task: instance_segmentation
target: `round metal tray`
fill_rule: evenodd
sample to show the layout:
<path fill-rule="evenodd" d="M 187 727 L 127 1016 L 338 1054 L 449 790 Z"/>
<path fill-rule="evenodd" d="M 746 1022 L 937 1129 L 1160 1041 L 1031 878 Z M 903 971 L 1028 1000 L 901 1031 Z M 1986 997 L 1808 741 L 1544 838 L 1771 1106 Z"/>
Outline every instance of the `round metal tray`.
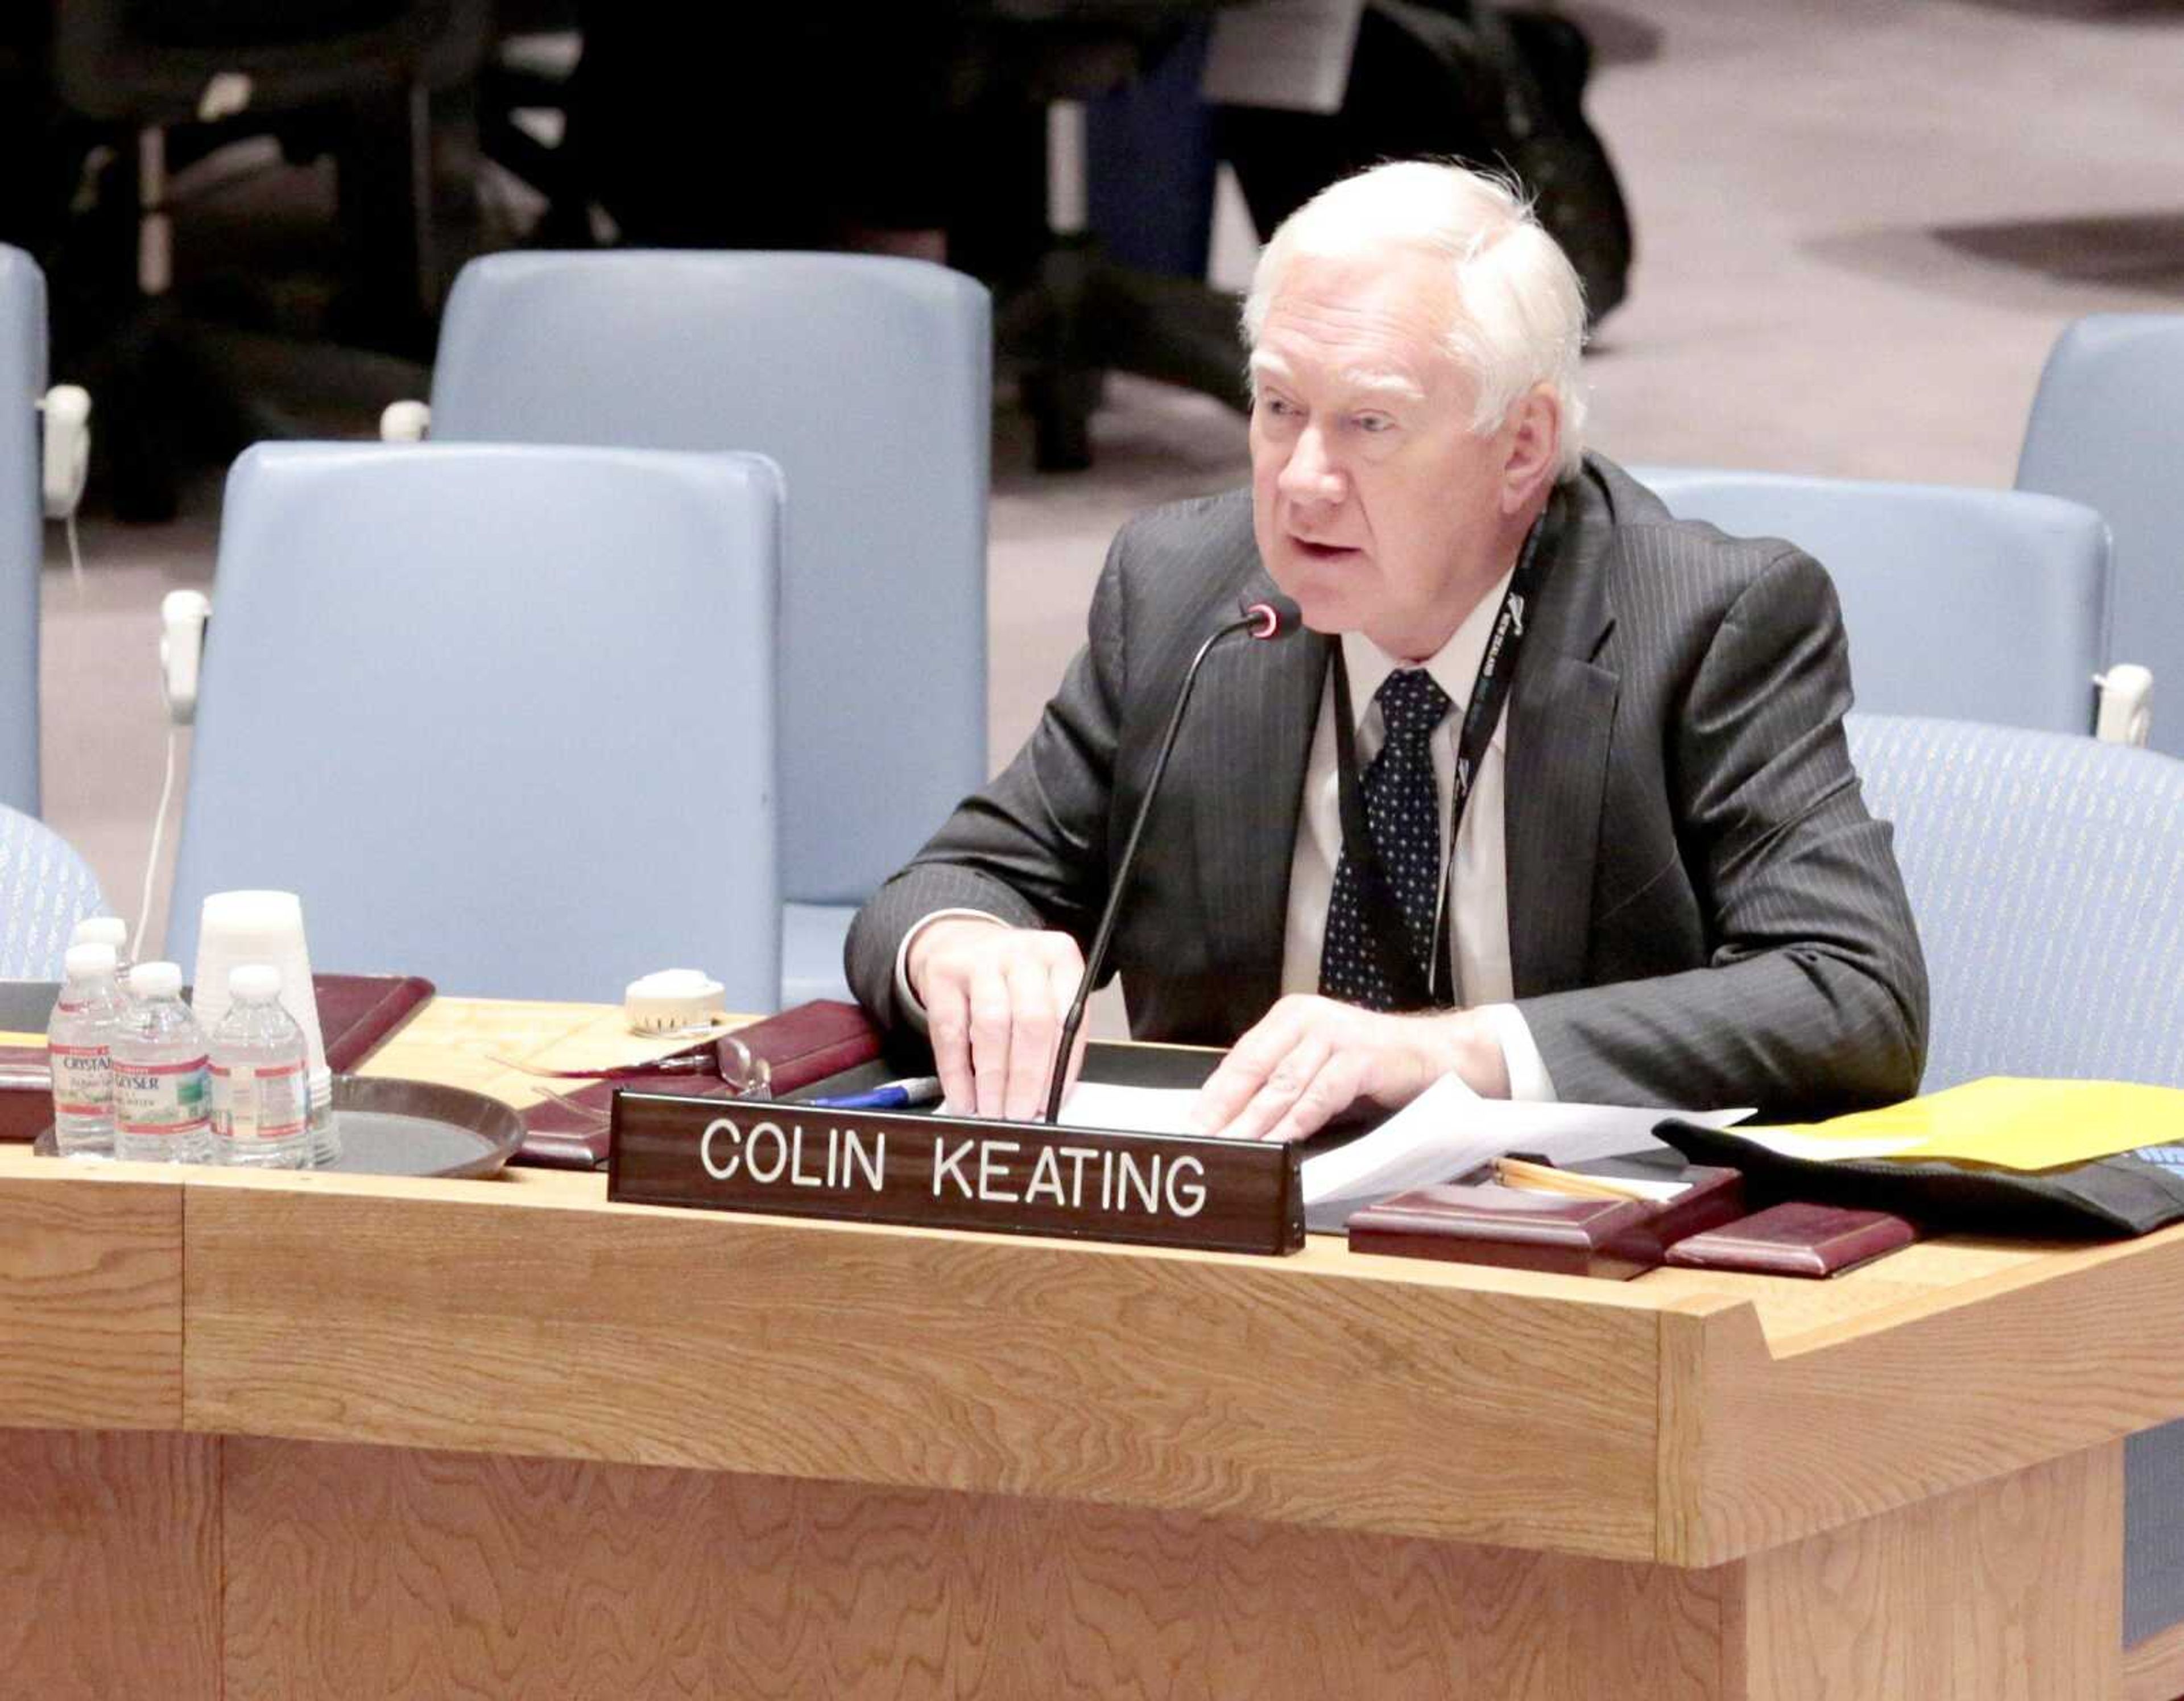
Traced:
<path fill-rule="evenodd" d="M 338 1076 L 333 1081 L 333 1107 L 342 1140 L 342 1156 L 325 1170 L 332 1173 L 461 1178 L 491 1177 L 501 1169 L 522 1141 L 524 1128 L 521 1113 L 499 1101 L 455 1086 L 404 1079 Z M 38 1135 L 34 1149 L 48 1157 L 57 1152 L 51 1128 Z"/>

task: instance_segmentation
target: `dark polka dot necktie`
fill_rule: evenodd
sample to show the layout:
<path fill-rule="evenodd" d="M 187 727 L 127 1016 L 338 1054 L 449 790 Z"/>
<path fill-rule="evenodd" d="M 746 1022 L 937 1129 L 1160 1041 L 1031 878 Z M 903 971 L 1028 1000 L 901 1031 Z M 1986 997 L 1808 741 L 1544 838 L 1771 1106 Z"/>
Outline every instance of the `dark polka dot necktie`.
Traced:
<path fill-rule="evenodd" d="M 1412 957 L 1423 972 L 1434 947 L 1440 867 L 1440 809 L 1429 741 L 1453 704 L 1424 668 L 1404 668 L 1390 674 L 1375 694 L 1386 735 L 1381 749 L 1359 779 L 1372 845 L 1390 894 L 1402 916 Z M 1328 914 L 1320 979 L 1322 995 L 1381 1012 L 1396 1009 L 1400 1001 L 1373 950 L 1355 865 L 1346 846 L 1338 866 Z"/>

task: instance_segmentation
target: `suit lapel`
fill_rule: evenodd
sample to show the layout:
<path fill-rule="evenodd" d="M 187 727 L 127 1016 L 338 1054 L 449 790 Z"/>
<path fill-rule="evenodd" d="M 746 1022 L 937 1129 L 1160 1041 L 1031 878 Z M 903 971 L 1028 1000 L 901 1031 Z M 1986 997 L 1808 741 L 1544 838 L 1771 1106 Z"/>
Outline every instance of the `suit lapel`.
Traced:
<path fill-rule="evenodd" d="M 1238 977 L 1227 1002 L 1256 1019 L 1279 996 L 1289 882 L 1305 777 L 1330 651 L 1328 639 L 1307 630 L 1269 644 L 1232 640 L 1208 658 L 1190 716 L 1206 732 L 1191 790 L 1200 881 L 1208 909 L 1203 921 L 1214 962 Z M 1246 589 L 1253 597 L 1275 589 L 1261 569 Z"/>
<path fill-rule="evenodd" d="M 1534 996 L 1580 984 L 1585 966 L 1594 879 L 1618 679 L 1596 660 L 1614 622 L 1607 591 L 1608 554 L 1613 546 L 1613 512 L 1589 471 L 1555 499 L 1564 505 L 1563 532 L 1537 601 L 1510 700 L 1505 791 L 1505 831 L 1512 973 L 1516 996 Z"/>

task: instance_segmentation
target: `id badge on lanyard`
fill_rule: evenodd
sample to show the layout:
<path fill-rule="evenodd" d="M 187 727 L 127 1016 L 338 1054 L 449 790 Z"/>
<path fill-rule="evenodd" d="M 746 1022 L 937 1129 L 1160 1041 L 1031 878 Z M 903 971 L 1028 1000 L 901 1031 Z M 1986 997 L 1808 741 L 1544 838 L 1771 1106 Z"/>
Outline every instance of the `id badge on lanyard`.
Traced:
<path fill-rule="evenodd" d="M 1455 988 L 1449 982 L 1451 888 L 1456 843 L 1468 798 L 1507 701 L 1524 640 L 1529 615 L 1553 553 L 1542 544 L 1561 527 L 1561 498 L 1557 494 L 1528 533 L 1496 616 L 1461 724 L 1451 785 L 1450 824 L 1437 890 L 1435 927 L 1429 961 L 1423 968 L 1412 959 L 1400 908 L 1390 892 L 1371 839 L 1359 777 L 1352 700 L 1342 646 L 1335 644 L 1332 658 L 1339 795 L 1343 854 L 1354 867 L 1368 934 L 1381 971 L 1405 1008 L 1447 1007 L 1455 1002 Z"/>

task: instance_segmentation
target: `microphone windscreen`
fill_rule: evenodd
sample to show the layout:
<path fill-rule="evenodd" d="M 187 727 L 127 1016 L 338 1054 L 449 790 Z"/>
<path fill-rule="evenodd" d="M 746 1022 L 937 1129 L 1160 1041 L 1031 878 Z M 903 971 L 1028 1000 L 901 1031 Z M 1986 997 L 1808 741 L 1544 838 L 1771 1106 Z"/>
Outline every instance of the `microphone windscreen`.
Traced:
<path fill-rule="evenodd" d="M 1301 627 L 1301 610 L 1294 600 L 1277 592 L 1256 598 L 1245 597 L 1239 600 L 1243 616 L 1258 622 L 1249 635 L 1256 639 L 1269 639 L 1289 636 Z"/>

